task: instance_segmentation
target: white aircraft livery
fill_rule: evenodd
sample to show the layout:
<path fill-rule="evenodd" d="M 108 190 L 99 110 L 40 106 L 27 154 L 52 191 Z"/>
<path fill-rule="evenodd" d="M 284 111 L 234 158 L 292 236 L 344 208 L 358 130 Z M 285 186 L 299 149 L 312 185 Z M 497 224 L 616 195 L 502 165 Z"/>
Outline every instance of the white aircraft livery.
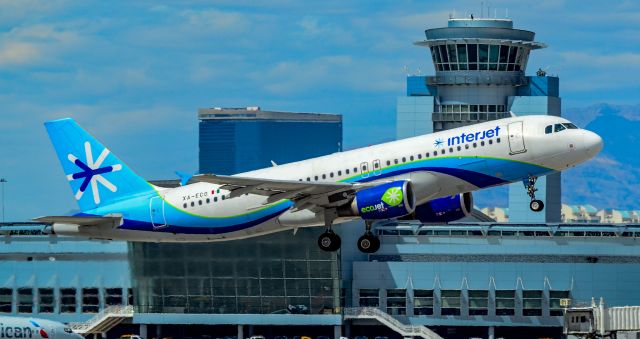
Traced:
<path fill-rule="evenodd" d="M 531 200 L 530 209 L 540 212 L 543 208 L 543 202 L 535 198 L 535 184 L 538 177 L 561 171 L 593 158 L 603 147 L 602 139 L 594 133 L 580 128 L 563 118 L 547 116 L 526 116 L 502 119 L 338 153 L 229 176 L 210 174 L 182 176 L 182 186 L 169 188 L 154 186 L 136 174 L 117 157 L 71 119 L 56 120 L 44 123 L 82 213 L 71 216 L 52 216 L 35 219 L 52 224 L 53 233 L 103 239 L 158 242 L 200 242 L 238 239 L 301 227 L 324 226 L 325 230 L 318 239 L 318 244 L 324 251 L 335 251 L 341 247 L 340 237 L 331 230 L 333 224 L 359 218 L 365 220 L 365 232 L 356 244 L 365 253 L 377 252 L 381 243 L 370 230 L 374 221 L 402 218 L 416 219 L 426 222 L 447 222 L 463 218 L 473 210 L 471 191 L 522 181 Z"/>
<path fill-rule="evenodd" d="M 74 332 L 62 323 L 49 320 L 24 317 L 18 317 L 0 316 L 0 338 L 38 338 L 61 339 L 79 339 L 84 337 Z"/>

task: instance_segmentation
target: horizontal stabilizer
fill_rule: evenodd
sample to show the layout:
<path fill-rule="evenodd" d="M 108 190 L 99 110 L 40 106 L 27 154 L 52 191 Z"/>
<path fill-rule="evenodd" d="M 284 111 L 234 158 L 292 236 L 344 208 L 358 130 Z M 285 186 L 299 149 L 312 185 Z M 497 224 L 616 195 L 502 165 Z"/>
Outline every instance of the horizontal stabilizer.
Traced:
<path fill-rule="evenodd" d="M 46 216 L 33 219 L 35 221 L 45 223 L 60 223 L 73 224 L 83 226 L 98 226 L 107 224 L 114 225 L 120 225 L 122 218 L 118 216 L 54 216 Z"/>

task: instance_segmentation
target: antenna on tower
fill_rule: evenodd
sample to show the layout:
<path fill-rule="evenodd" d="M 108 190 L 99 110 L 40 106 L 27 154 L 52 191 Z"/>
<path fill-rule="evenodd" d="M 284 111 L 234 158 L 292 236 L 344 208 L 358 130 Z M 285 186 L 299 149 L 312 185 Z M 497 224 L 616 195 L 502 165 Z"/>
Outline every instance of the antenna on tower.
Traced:
<path fill-rule="evenodd" d="M 505 18 L 509 18 L 508 9 L 509 8 L 505 8 Z"/>
<path fill-rule="evenodd" d="M 480 18 L 483 18 L 484 4 L 483 0 L 482 2 L 481 0 L 481 11 Z"/>

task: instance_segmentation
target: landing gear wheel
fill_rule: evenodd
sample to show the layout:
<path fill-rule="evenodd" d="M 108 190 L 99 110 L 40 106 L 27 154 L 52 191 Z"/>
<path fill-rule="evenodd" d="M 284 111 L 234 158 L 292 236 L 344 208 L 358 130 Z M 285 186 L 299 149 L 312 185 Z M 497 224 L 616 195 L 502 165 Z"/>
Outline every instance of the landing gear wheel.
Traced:
<path fill-rule="evenodd" d="M 364 253 L 374 253 L 378 251 L 380 247 L 380 240 L 374 235 L 369 231 L 362 236 L 358 240 L 357 245 L 359 250 Z"/>
<path fill-rule="evenodd" d="M 336 234 L 333 231 L 329 230 L 320 235 L 318 239 L 318 245 L 321 250 L 329 252 L 334 252 L 338 250 L 341 246 L 341 238 Z"/>
<path fill-rule="evenodd" d="M 544 209 L 544 205 L 543 201 L 539 200 L 532 200 L 530 203 L 530 209 L 535 212 L 539 212 L 543 210 Z"/>
<path fill-rule="evenodd" d="M 535 188 L 535 184 L 537 180 L 537 177 L 529 176 L 528 179 L 523 182 L 528 195 L 531 199 L 530 205 L 530 209 L 535 212 L 539 212 L 543 210 L 544 208 L 544 203 L 540 200 L 536 199 L 535 194 L 535 192 L 538 190 Z"/>

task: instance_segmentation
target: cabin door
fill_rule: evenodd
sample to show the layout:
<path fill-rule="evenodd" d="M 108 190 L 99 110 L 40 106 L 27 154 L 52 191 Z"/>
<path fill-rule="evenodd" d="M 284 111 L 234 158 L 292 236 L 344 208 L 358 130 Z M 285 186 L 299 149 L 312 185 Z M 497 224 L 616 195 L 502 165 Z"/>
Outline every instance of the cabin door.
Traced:
<path fill-rule="evenodd" d="M 515 154 L 527 152 L 526 151 L 523 135 L 523 121 L 518 121 L 509 124 L 508 127 L 510 154 Z"/>
<path fill-rule="evenodd" d="M 165 212 L 164 207 L 165 209 L 165 202 L 161 197 L 155 196 L 150 199 L 150 213 L 152 225 L 154 230 L 166 227 Z"/>

